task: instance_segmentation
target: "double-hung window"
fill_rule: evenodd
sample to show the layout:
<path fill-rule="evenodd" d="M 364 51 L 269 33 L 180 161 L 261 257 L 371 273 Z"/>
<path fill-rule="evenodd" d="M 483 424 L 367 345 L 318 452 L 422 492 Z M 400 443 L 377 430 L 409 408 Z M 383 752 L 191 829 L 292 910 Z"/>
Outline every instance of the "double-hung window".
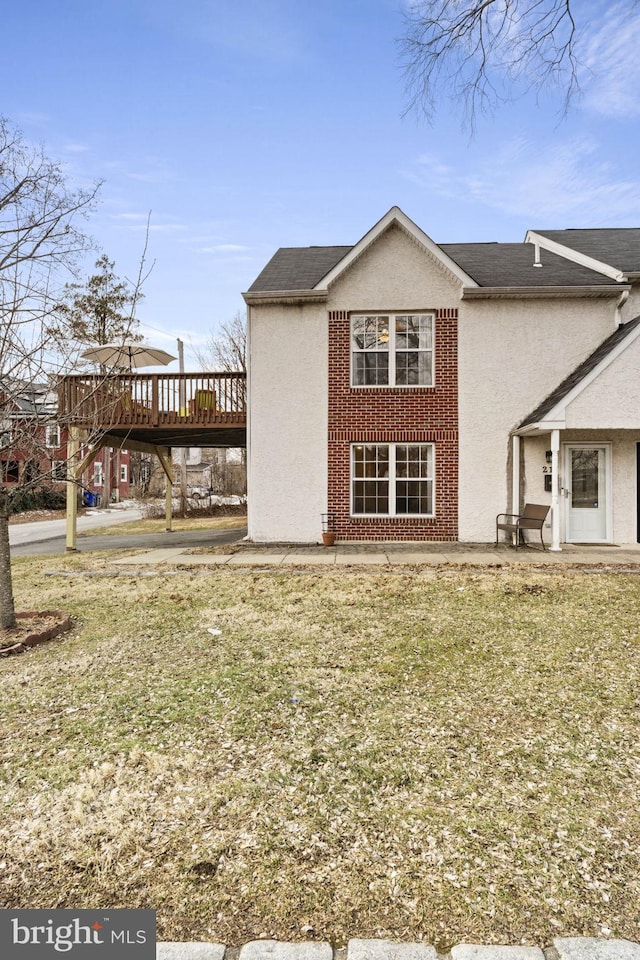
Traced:
<path fill-rule="evenodd" d="M 45 430 L 45 446 L 51 448 L 60 448 L 60 428 L 58 424 L 47 424 Z"/>
<path fill-rule="evenodd" d="M 351 321 L 352 386 L 433 386 L 433 314 L 420 314 L 382 314 L 353 316 Z"/>
<path fill-rule="evenodd" d="M 353 444 L 352 449 L 352 515 L 405 516 L 434 516 L 434 444 Z"/>

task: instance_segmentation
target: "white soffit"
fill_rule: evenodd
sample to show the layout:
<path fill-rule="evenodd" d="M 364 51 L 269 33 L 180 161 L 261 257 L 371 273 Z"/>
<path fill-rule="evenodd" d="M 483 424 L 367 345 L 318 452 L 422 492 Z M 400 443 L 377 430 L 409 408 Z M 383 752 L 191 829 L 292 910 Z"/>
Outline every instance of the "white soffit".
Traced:
<path fill-rule="evenodd" d="M 365 235 L 315 286 L 315 290 L 325 289 L 345 270 L 376 240 L 393 224 L 399 225 L 432 255 L 435 259 L 440 261 L 465 287 L 478 287 L 476 281 L 463 271 L 458 264 L 442 251 L 440 247 L 395 205 Z"/>
<path fill-rule="evenodd" d="M 550 251 L 555 254 L 615 280 L 620 283 L 627 280 L 626 274 L 611 265 L 582 253 L 548 238 L 530 229 L 525 236 L 525 243 L 532 243 Z"/>

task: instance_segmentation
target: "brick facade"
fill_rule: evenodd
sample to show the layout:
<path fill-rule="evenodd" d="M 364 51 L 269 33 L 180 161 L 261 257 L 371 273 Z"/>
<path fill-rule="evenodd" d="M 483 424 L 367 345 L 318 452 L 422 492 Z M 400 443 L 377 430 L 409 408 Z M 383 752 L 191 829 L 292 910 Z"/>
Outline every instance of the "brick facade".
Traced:
<path fill-rule="evenodd" d="M 457 309 L 434 309 L 434 387 L 350 387 L 350 312 L 342 310 L 329 311 L 328 463 L 328 510 L 335 515 L 335 530 L 338 540 L 412 540 L 455 541 L 458 537 L 458 393 L 457 370 Z M 350 449 L 352 443 L 423 443 L 432 442 L 435 447 L 435 508 L 433 517 L 350 517 Z"/>

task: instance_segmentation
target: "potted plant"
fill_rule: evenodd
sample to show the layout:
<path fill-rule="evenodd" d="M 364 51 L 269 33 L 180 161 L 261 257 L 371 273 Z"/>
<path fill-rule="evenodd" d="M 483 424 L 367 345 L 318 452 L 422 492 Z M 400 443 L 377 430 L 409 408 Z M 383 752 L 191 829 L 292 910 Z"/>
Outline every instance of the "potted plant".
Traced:
<path fill-rule="evenodd" d="M 322 525 L 322 542 L 324 547 L 333 546 L 336 538 L 335 529 L 335 513 L 327 513 L 321 515 Z"/>

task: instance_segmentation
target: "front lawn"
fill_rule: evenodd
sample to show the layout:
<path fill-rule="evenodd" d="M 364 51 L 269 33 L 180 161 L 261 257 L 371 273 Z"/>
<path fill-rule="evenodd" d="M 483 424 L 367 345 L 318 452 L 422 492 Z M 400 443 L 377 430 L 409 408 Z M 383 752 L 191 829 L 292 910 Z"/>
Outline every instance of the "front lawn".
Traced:
<path fill-rule="evenodd" d="M 142 577 L 108 576 L 113 554 L 20 560 L 15 563 L 19 608 L 63 608 L 79 618 L 75 631 L 25 654 L 1 660 L 0 907 L 152 907 L 158 910 L 159 939 L 202 939 L 237 944 L 260 935 L 303 940 L 302 926 L 340 946 L 351 936 L 426 940 L 444 950 L 459 941 L 547 943 L 558 935 L 616 936 L 640 941 L 640 704 L 639 577 L 619 575 L 384 570 L 271 573 L 222 569 Z"/>

